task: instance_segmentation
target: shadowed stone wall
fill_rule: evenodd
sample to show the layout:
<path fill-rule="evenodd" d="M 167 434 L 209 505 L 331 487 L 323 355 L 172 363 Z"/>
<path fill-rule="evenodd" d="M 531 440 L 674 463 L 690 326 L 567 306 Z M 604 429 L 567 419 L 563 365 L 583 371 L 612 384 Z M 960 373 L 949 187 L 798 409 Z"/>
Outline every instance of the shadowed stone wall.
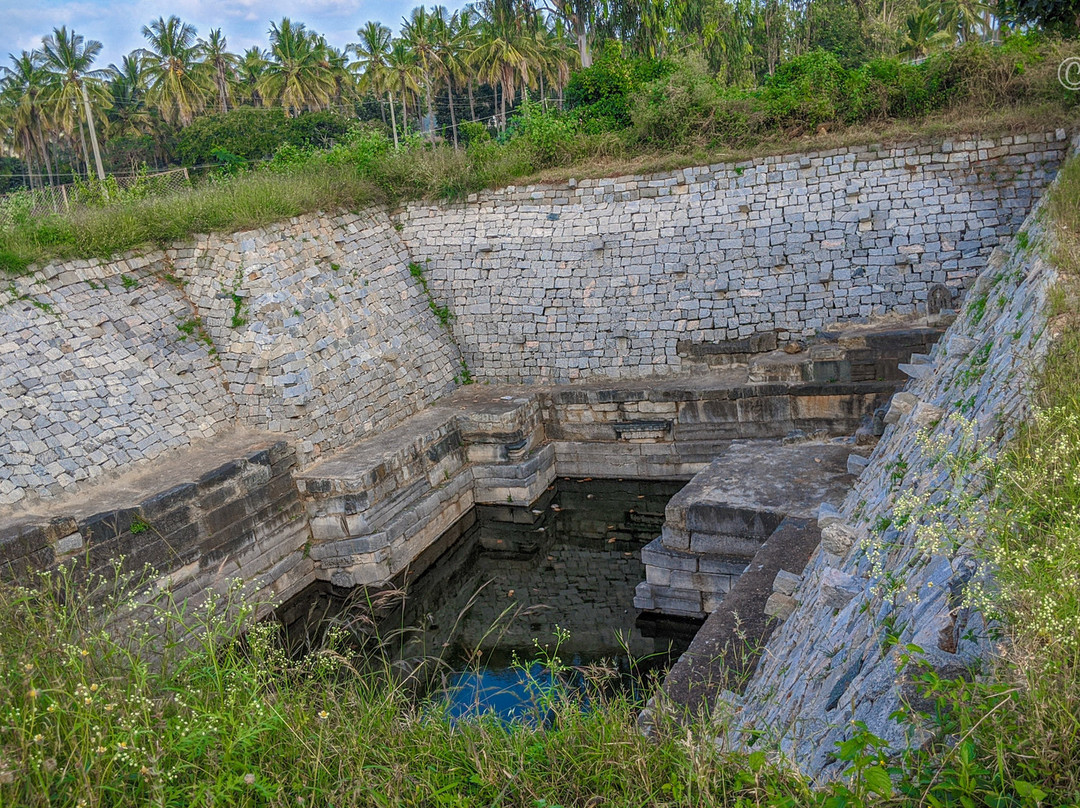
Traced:
<path fill-rule="evenodd" d="M 836 776 L 844 766 L 834 760 L 835 743 L 848 738 L 855 720 L 898 748 L 920 740 L 888 717 L 905 702 L 932 712 L 932 705 L 922 698 L 916 680 L 923 662 L 947 678 L 978 665 L 991 652 L 989 633 L 980 614 L 964 604 L 965 586 L 977 572 L 978 529 L 961 526 L 964 497 L 979 498 L 985 487 L 982 462 L 997 455 L 1027 415 L 1032 381 L 1053 336 L 1046 318 L 1046 297 L 1056 272 L 1043 257 L 1053 251 L 1037 208 L 1023 224 L 1028 239 L 1017 239 L 995 252 L 970 290 L 966 308 L 926 358 L 908 367 L 911 383 L 895 395 L 885 419 L 889 426 L 839 511 L 823 506 L 818 519 L 822 544 L 799 577 L 774 584 L 786 620 L 767 643 L 758 670 L 743 695 L 725 700 L 733 722 L 732 740 L 741 744 L 753 737 L 756 749 L 771 743 L 810 775 Z M 904 669 L 900 657 L 909 652 L 914 660 Z"/>
<path fill-rule="evenodd" d="M 678 372 L 692 366 L 695 344 L 808 334 L 828 323 L 890 312 L 911 313 L 924 306 L 932 286 L 943 283 L 957 293 L 985 266 L 992 248 L 1013 234 L 1055 173 L 1068 145 L 1066 131 L 1048 133 L 828 151 L 693 168 L 666 174 L 573 182 L 560 186 L 513 187 L 479 195 L 457 206 L 412 203 L 397 218 L 411 256 L 425 267 L 436 297 L 454 313 L 453 327 L 469 366 L 478 378 L 519 382 L 566 381 L 599 376 L 626 378 Z"/>

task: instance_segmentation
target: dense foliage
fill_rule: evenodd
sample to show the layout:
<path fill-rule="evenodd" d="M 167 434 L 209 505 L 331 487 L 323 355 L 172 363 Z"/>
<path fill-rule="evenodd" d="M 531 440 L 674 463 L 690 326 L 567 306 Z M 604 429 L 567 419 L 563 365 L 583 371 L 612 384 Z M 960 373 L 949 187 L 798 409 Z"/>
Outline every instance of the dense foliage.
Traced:
<path fill-rule="evenodd" d="M 183 165 L 196 166 L 219 163 L 227 164 L 231 155 L 246 161 L 261 161 L 271 158 L 277 150 L 286 145 L 302 148 L 327 148 L 346 137 L 353 123 L 351 119 L 331 110 L 305 113 L 290 118 L 279 108 L 266 109 L 245 107 L 198 118 L 180 132 L 177 143 L 177 154 Z"/>
<path fill-rule="evenodd" d="M 674 62 L 695 58 L 707 83 L 685 74 L 670 85 L 696 100 L 682 101 L 698 108 L 713 103 L 709 83 L 731 102 L 727 114 L 739 119 L 739 93 L 771 87 L 764 120 L 799 117 L 810 127 L 832 120 L 837 97 L 850 88 L 845 71 L 870 69 L 866 87 L 900 95 L 914 89 L 916 96 L 903 115 L 930 109 L 922 79 L 904 70 L 909 61 L 975 42 L 1009 42 L 1021 29 L 1075 32 L 1077 3 L 1045 0 L 991 0 L 859 0 L 679 0 L 675 2 L 560 0 L 540 6 L 527 0 L 479 0 L 456 12 L 418 6 L 403 20 L 397 37 L 387 26 L 371 21 L 356 28 L 357 41 L 335 46 L 326 37 L 287 17 L 271 23 L 267 47 L 233 53 L 221 29 L 200 32 L 176 16 L 157 18 L 141 28 L 147 45 L 105 68 L 98 63 L 102 45 L 62 26 L 43 38 L 39 48 L 14 54 L 0 76 L 0 141 L 23 162 L 3 166 L 3 178 L 32 186 L 65 183 L 95 174 L 88 129 L 96 130 L 106 172 L 124 174 L 175 165 L 236 164 L 265 158 L 283 144 L 324 147 L 342 138 L 345 118 L 380 122 L 395 143 L 419 130 L 431 140 L 463 145 L 463 122 L 506 131 L 512 113 L 529 97 L 547 109 L 574 109 L 576 121 L 588 135 L 624 129 L 632 124 L 632 99 L 671 73 Z M 314 113 L 326 115 L 305 134 L 281 121 Z M 753 104 L 745 114 L 753 127 L 762 111 Z M 889 99 L 887 114 L 898 114 L 900 99 Z M 82 103 L 83 88 L 89 97 L 92 122 Z M 820 88 L 823 98 L 808 100 L 807 91 Z"/>

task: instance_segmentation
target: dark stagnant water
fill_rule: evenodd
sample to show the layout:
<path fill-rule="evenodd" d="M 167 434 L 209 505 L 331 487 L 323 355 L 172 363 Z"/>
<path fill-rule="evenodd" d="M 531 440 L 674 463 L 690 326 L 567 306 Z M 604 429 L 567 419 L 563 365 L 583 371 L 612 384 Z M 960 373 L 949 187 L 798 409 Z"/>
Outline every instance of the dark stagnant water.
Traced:
<path fill-rule="evenodd" d="M 428 660 L 429 690 L 442 690 L 454 717 L 489 709 L 506 718 L 527 712 L 538 686 L 551 683 L 549 672 L 533 662 L 555 652 L 566 668 L 558 681 L 580 687 L 584 674 L 600 666 L 608 670 L 607 685 L 633 689 L 674 662 L 689 645 L 699 623 L 642 616 L 633 606 L 634 589 L 645 577 L 640 548 L 660 534 L 666 504 L 684 483 L 663 481 L 560 479 L 532 507 L 477 506 L 431 546 L 398 583 L 405 597 L 388 597 L 390 604 L 379 610 L 378 634 L 401 670 L 411 670 L 422 660 Z M 315 584 L 277 610 L 291 644 L 299 652 L 317 642 L 325 621 L 367 626 L 371 594 L 335 590 L 327 584 Z"/>

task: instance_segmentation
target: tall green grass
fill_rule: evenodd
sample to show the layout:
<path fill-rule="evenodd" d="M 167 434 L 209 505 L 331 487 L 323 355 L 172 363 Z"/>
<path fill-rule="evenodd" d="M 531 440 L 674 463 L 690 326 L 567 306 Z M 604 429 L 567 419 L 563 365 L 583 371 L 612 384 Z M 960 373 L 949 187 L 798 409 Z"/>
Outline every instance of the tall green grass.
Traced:
<path fill-rule="evenodd" d="M 21 273 L 30 262 L 77 257 L 105 257 L 148 245 L 167 246 L 197 233 L 239 230 L 256 227 L 316 210 L 357 209 L 381 198 L 377 187 L 350 167 L 313 164 L 307 170 L 287 173 L 257 172 L 234 177 L 223 178 L 197 188 L 168 195 L 129 200 L 102 207 L 81 207 L 66 215 L 24 216 L 0 230 L 0 269 Z"/>
<path fill-rule="evenodd" d="M 587 694 L 588 710 L 576 692 L 552 693 L 540 708 L 547 722 L 508 724 L 491 719 L 452 722 L 435 701 L 422 699 L 371 651 L 365 658 L 332 632 L 323 648 L 297 662 L 283 653 L 273 624 L 253 622 L 251 608 L 234 599 L 235 589 L 194 608 L 162 596 L 149 605 L 131 600 L 132 590 L 98 584 L 91 594 L 62 572 L 41 577 L 32 588 L 0 586 L 0 804 L 7 806 L 439 806 L 730 805 L 796 804 L 809 793 L 803 784 L 759 760 L 753 768 L 719 753 L 707 738 L 708 725 L 662 728 L 656 738 L 645 738 L 634 721 L 639 702 L 598 689 Z"/>

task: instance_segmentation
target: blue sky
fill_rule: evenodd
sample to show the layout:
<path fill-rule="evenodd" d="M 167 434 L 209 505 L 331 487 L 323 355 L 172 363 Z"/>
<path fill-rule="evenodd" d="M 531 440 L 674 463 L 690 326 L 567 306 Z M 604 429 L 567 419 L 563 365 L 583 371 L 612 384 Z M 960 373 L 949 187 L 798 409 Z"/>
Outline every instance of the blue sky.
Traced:
<path fill-rule="evenodd" d="M 130 51 L 145 45 L 140 28 L 159 17 L 174 14 L 194 25 L 202 37 L 212 28 L 222 27 L 231 51 L 239 52 L 253 45 L 266 46 L 269 21 L 288 16 L 325 35 L 330 44 L 341 47 L 355 40 L 355 30 L 365 21 L 375 19 L 387 24 L 397 33 L 401 20 L 420 0 L 295 0 L 287 4 L 267 0 L 70 0 L 0 0 L 0 63 L 8 64 L 7 54 L 38 47 L 41 38 L 54 28 L 66 24 L 87 38 L 100 40 L 104 47 L 96 66 L 105 67 Z M 442 4 L 452 9 L 460 8 L 464 3 L 444 0 Z"/>

